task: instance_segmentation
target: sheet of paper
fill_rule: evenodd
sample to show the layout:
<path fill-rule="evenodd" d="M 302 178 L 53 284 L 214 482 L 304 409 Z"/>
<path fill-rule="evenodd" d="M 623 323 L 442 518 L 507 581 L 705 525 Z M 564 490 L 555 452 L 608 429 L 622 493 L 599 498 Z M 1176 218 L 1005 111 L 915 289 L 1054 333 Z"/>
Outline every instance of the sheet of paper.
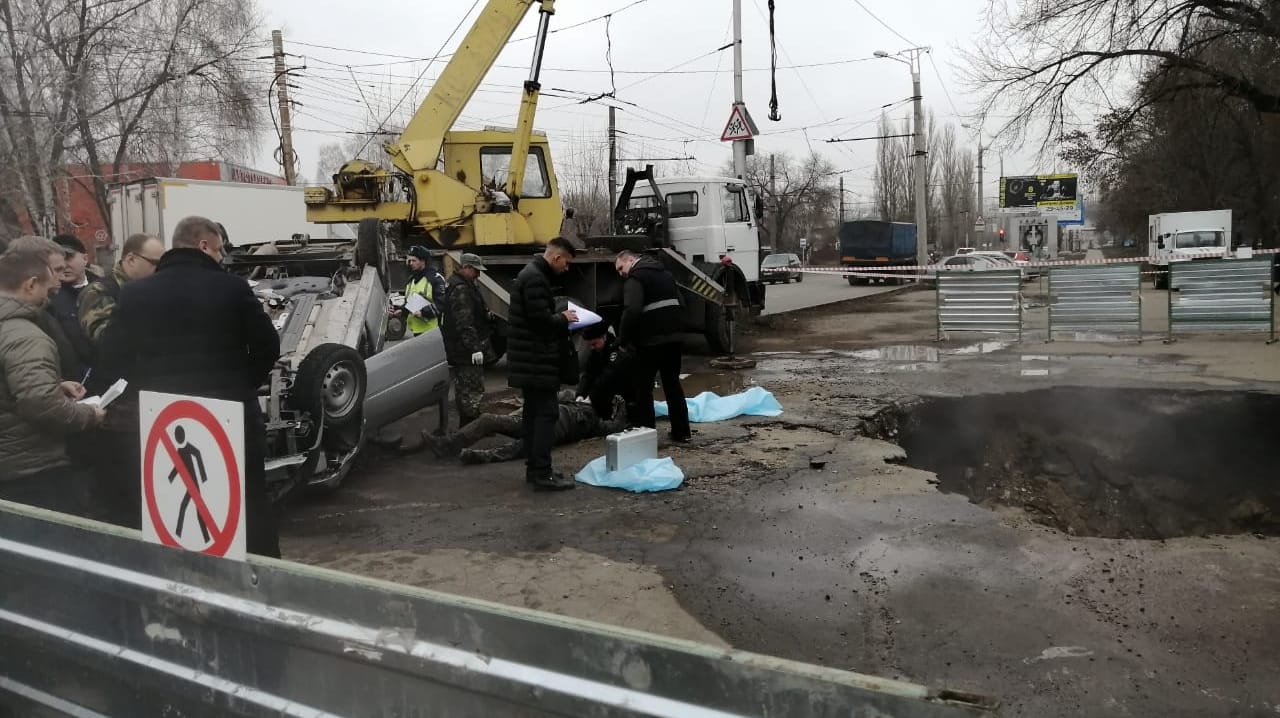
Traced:
<path fill-rule="evenodd" d="M 405 305 L 406 310 L 415 315 L 428 305 L 426 298 L 419 294 L 413 294 L 406 298 Z"/>
<path fill-rule="evenodd" d="M 572 302 L 568 302 L 568 309 L 576 312 L 579 321 L 571 323 L 569 327 L 571 331 L 596 324 L 602 322 L 602 317 L 588 309 L 579 306 Z"/>
<path fill-rule="evenodd" d="M 97 395 L 80 400 L 78 403 L 105 409 L 108 406 L 123 394 L 127 388 L 128 384 L 126 380 L 120 379 L 110 386 L 106 392 L 100 396 Z"/>

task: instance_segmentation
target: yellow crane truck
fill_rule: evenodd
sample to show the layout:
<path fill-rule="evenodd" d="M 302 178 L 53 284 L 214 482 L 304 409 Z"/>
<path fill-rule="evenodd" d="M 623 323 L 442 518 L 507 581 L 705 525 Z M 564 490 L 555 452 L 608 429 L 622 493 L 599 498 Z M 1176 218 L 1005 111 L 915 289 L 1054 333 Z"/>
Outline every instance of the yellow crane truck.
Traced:
<path fill-rule="evenodd" d="M 384 145 L 391 169 L 358 159 L 345 163 L 333 178 L 333 187 L 307 186 L 304 195 L 309 223 L 357 223 L 357 262 L 377 267 L 386 285 L 397 259 L 412 244 L 422 244 L 443 252 L 447 272 L 463 250 L 482 254 L 490 268 L 481 282 L 491 311 L 505 320 L 509 303 L 508 291 L 518 271 L 542 245 L 559 233 L 564 218 L 549 141 L 533 127 L 540 89 L 539 74 L 555 0 L 490 0 L 400 136 Z M 615 320 L 621 304 L 621 282 L 611 264 L 616 251 L 631 249 L 654 253 L 673 272 L 681 288 L 686 331 L 704 334 L 713 353 L 733 353 L 735 319 L 744 311 L 758 313 L 764 306 L 764 291 L 757 272 L 761 203 L 750 201 L 750 190 L 741 179 L 724 177 L 655 178 L 651 169 L 629 172 L 614 214 L 614 236 L 584 238 L 584 249 L 564 282 L 564 295 Z M 530 76 L 524 84 L 516 128 L 460 131 L 451 128 L 527 12 L 536 4 L 540 13 Z"/>

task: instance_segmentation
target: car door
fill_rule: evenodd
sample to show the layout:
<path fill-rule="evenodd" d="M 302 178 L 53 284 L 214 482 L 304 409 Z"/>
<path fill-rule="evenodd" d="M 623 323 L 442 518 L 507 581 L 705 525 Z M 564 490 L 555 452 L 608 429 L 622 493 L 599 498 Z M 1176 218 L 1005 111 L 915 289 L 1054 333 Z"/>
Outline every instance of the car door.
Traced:
<path fill-rule="evenodd" d="M 735 185 L 743 191 L 731 191 L 728 184 L 721 184 L 718 188 L 723 220 L 724 251 L 741 270 L 749 283 L 758 280 L 759 256 L 759 241 L 756 227 L 749 208 L 748 194 L 742 185 Z"/>

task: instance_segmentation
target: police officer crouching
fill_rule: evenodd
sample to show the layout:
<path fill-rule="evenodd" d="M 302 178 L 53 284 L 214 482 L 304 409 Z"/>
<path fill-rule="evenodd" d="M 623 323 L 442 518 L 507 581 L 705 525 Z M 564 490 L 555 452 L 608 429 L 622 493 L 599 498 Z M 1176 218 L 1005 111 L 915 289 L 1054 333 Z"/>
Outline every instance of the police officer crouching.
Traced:
<path fill-rule="evenodd" d="M 681 336 L 682 314 L 676 281 L 658 259 L 624 250 L 615 258 L 615 268 L 624 279 L 624 309 L 621 321 L 618 342 L 626 351 L 633 352 L 635 357 L 632 371 L 634 394 L 628 413 L 631 426 L 654 427 L 656 420 L 653 399 L 655 374 L 660 376 L 671 422 L 671 440 L 684 443 L 692 438 L 688 410 L 680 380 L 682 356 Z"/>

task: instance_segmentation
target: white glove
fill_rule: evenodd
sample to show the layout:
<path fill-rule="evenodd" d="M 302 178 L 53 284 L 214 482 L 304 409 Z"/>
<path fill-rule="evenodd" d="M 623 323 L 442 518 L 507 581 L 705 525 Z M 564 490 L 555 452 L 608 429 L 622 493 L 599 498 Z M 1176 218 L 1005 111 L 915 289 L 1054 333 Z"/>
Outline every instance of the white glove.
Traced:
<path fill-rule="evenodd" d="M 484 365 L 484 352 L 474 352 L 471 356 L 471 363 L 474 365 Z"/>
<path fill-rule="evenodd" d="M 577 403 L 589 404 L 591 400 L 587 397 L 580 396 L 575 398 Z"/>

